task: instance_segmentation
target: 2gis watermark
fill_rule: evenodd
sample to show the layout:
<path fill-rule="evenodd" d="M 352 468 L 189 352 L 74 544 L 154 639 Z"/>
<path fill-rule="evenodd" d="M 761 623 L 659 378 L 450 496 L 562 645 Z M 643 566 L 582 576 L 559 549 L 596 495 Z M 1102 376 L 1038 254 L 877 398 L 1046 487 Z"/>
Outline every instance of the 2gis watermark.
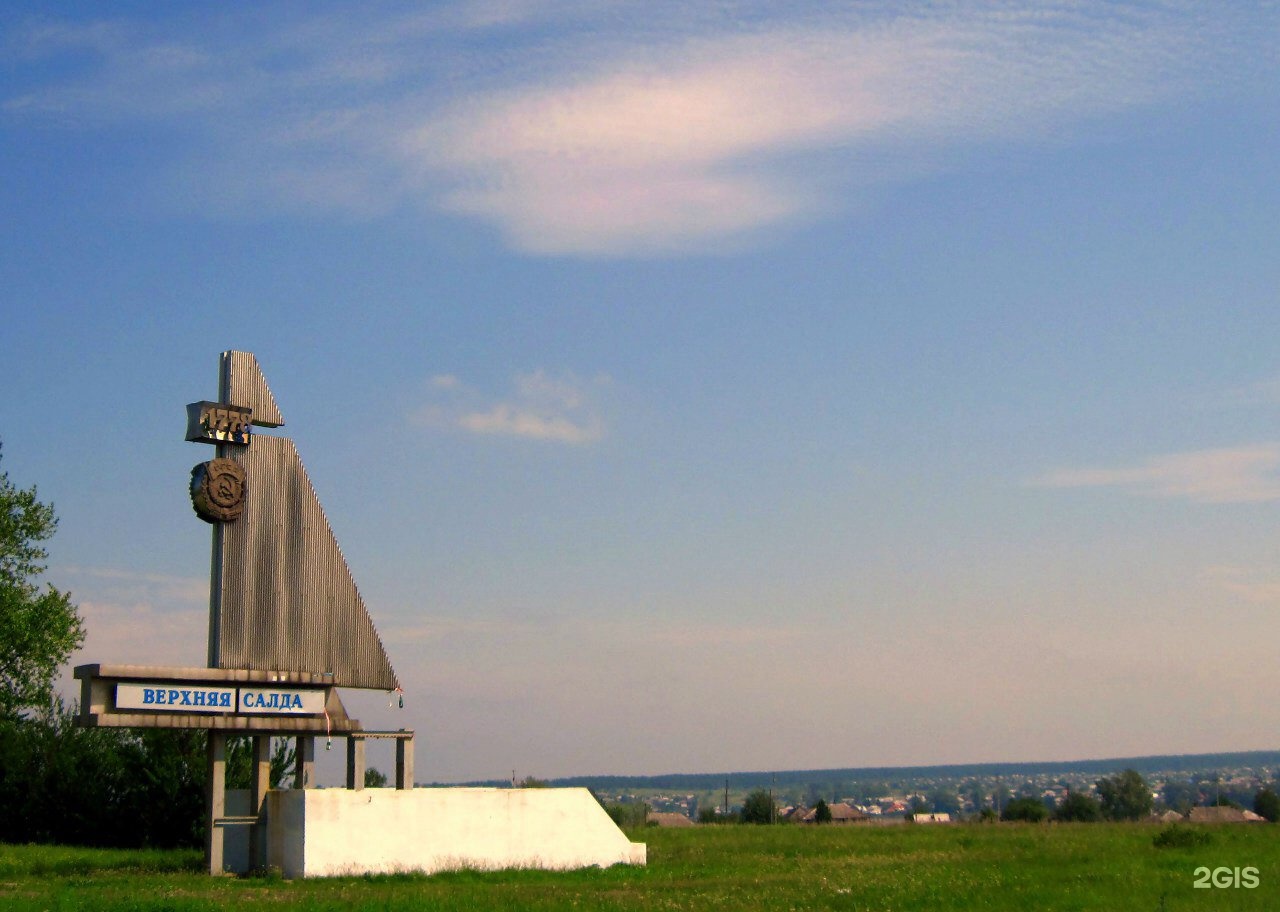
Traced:
<path fill-rule="evenodd" d="M 1197 889 L 1254 889 L 1260 885 L 1260 873 L 1258 867 L 1229 867 L 1223 866 L 1212 868 L 1200 865 L 1193 870 L 1193 886 Z"/>

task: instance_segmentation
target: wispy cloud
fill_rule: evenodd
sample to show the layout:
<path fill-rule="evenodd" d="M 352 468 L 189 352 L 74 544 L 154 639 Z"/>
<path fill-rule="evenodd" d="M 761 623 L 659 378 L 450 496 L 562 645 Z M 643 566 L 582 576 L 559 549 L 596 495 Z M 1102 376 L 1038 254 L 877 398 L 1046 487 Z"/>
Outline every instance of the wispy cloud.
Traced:
<path fill-rule="evenodd" d="M 1207 568 L 1203 575 L 1210 583 L 1227 592 L 1250 603 L 1260 605 L 1280 605 L 1280 580 L 1271 572 L 1259 572 L 1258 570 L 1235 566 L 1220 565 Z"/>
<path fill-rule="evenodd" d="M 1058 488 L 1110 487 L 1141 496 L 1180 499 L 1212 504 L 1266 502 L 1280 499 L 1280 443 L 1264 443 L 1246 447 L 1215 449 L 1158 456 L 1131 467 L 1063 469 L 1051 472 L 1032 481 L 1033 485 Z"/>
<path fill-rule="evenodd" d="M 88 593 L 89 597 L 118 603 L 132 601 L 171 603 L 207 603 L 209 596 L 209 582 L 207 578 L 178 576 L 103 567 L 87 567 L 72 565 L 58 566 L 58 578 L 54 583 L 60 587 Z"/>
<path fill-rule="evenodd" d="M 51 116 L 72 124 L 140 119 L 173 126 L 196 141 L 179 155 L 196 160 L 211 197 L 236 199 L 257 211 L 266 205 L 325 206 L 366 214 L 407 203 L 474 217 L 497 227 L 516 248 L 536 253 L 625 255 L 709 249 L 767 228 L 811 219 L 857 200 L 857 189 L 937 166 L 947 148 L 976 141 L 1060 138 L 1088 118 L 1158 99 L 1175 100 L 1260 59 L 1258 18 L 1271 15 L 1169 4 L 1122 7 L 1100 3 L 945 3 L 867 4 L 836 12 L 824 4 L 729 3 L 711 11 L 684 2 L 547 4 L 489 0 L 434 6 L 429 12 L 272 19 L 263 11 L 236 27 L 164 27 L 140 22 L 39 25 L 10 40 L 10 57 L 40 72 L 76 72 L 77 76 L 30 78 L 0 101 L 8 117 Z M 74 60 L 73 70 L 43 69 L 49 60 Z"/>
<path fill-rule="evenodd" d="M 553 376 L 542 370 L 515 376 L 512 392 L 500 399 L 487 398 L 452 375 L 437 375 L 428 382 L 434 400 L 414 413 L 414 422 L 429 426 L 449 426 L 478 435 L 514 437 L 576 445 L 593 443 L 603 436 L 605 428 L 595 397 L 610 381 L 602 375 L 587 383 L 571 375 Z"/>
<path fill-rule="evenodd" d="M 453 182 L 439 200 L 444 207 L 493 221 L 522 249 L 546 253 L 608 253 L 705 247 L 708 242 L 818 214 L 832 191 L 883 180 L 912 158 L 921 164 L 925 147 L 997 136 L 1027 138 L 1055 124 L 1152 99 L 1183 38 L 1152 22 L 1108 22 L 1104 34 L 1090 33 L 1074 15 L 939 15 L 920 9 L 887 22 L 780 22 L 750 34 L 706 37 L 639 48 L 583 77 L 467 97 L 403 139 L 406 159 Z"/>

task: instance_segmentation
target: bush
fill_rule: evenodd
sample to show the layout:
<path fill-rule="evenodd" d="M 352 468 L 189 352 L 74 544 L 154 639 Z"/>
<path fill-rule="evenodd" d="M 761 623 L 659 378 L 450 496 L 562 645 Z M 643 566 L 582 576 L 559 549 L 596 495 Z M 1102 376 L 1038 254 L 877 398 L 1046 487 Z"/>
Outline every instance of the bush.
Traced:
<path fill-rule="evenodd" d="M 603 803 L 603 808 L 617 826 L 624 828 L 637 828 L 646 826 L 650 808 L 646 802 L 631 802 L 629 803 Z"/>
<path fill-rule="evenodd" d="M 1028 797 L 1012 799 L 1001 814 L 1001 819 L 1005 821 L 1013 821 L 1039 823 L 1045 820 L 1048 816 L 1048 810 L 1039 799 Z"/>
<path fill-rule="evenodd" d="M 1153 846 L 1157 848 L 1193 848 L 1208 845 L 1213 841 L 1210 833 L 1202 829 L 1198 829 L 1177 824 L 1171 824 L 1159 832 L 1153 839 Z"/>
<path fill-rule="evenodd" d="M 1084 792 L 1071 792 L 1066 797 L 1063 802 L 1053 813 L 1053 820 L 1063 822 L 1095 822 L 1102 820 L 1102 810 L 1099 802 Z"/>
<path fill-rule="evenodd" d="M 74 723 L 76 712 L 56 701 L 37 717 L 0 721 L 0 841 L 74 844 L 101 847 L 162 847 L 197 846 L 203 839 L 205 733 L 186 731 L 133 733 L 127 730 L 106 728 L 78 728 Z"/>

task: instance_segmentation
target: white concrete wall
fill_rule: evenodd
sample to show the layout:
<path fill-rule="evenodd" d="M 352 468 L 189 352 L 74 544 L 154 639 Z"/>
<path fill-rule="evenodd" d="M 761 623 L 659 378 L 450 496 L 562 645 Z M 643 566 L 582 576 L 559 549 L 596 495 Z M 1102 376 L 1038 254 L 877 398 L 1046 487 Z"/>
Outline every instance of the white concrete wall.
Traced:
<path fill-rule="evenodd" d="M 494 869 L 521 867 L 567 869 L 623 863 L 645 864 L 646 845 L 630 842 L 586 789 L 435 788 L 399 791 L 394 789 L 315 789 L 268 792 L 268 862 L 288 877 L 412 871 L 432 872 L 461 868 Z"/>

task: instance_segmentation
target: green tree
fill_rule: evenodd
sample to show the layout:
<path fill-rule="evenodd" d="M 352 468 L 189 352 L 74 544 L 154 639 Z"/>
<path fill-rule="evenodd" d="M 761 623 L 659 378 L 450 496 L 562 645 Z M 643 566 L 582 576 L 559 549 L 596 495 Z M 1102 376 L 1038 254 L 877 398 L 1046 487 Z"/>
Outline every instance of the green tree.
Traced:
<path fill-rule="evenodd" d="M 1048 818 L 1048 810 L 1040 800 L 1032 797 L 1019 797 L 1008 802 L 1001 815 L 1001 819 L 1005 821 L 1016 821 L 1038 823 Z"/>
<path fill-rule="evenodd" d="M 366 768 L 364 776 L 364 785 L 368 788 L 383 788 L 387 786 L 388 780 L 387 775 L 379 770 L 375 767 L 370 766 Z"/>
<path fill-rule="evenodd" d="M 743 823 L 766 824 L 774 822 L 776 815 L 775 805 L 769 791 L 762 789 L 757 789 L 747 795 L 744 801 L 740 818 Z"/>
<path fill-rule="evenodd" d="M 647 802 L 641 801 L 624 801 L 619 803 L 601 802 L 603 808 L 616 825 L 622 828 L 638 828 L 646 826 L 648 816 L 650 808 Z"/>
<path fill-rule="evenodd" d="M 1269 821 L 1274 823 L 1280 820 L 1280 796 L 1268 786 L 1259 790 L 1255 796 L 1253 804 L 1255 812 Z"/>
<path fill-rule="evenodd" d="M 131 773 L 136 766 L 134 746 L 128 732 L 116 729 L 76 727 L 75 713 L 56 700 L 39 712 L 26 716 L 0 720 L 0 823 L 0 842 L 67 842 L 104 846 L 128 846 L 136 834 L 114 824 L 131 807 L 134 784 Z"/>
<path fill-rule="evenodd" d="M 167 847 L 200 845 L 203 831 L 204 772 L 206 735 L 201 731 L 148 730 L 140 733 L 114 728 L 85 728 L 75 725 L 77 710 L 55 701 L 37 713 L 14 719 L 0 719 L 0 838 L 0 842 L 47 842 L 114 847 Z"/>
<path fill-rule="evenodd" d="M 226 787 L 232 789 L 248 789 L 252 786 L 253 747 L 252 736 L 238 736 L 228 739 L 227 756 Z M 292 780 L 296 754 L 292 739 L 286 738 L 272 739 L 270 762 L 269 784 L 272 789 L 286 787 Z"/>
<path fill-rule="evenodd" d="M 203 841 L 207 751 L 207 733 L 199 730 L 150 729 L 127 734 L 137 743 L 136 763 L 131 774 L 133 808 L 112 824 L 118 829 L 129 830 L 130 826 L 123 821 L 133 820 L 141 830 L 139 837 L 142 844 L 159 847 L 198 846 Z"/>
<path fill-rule="evenodd" d="M 1102 820 L 1102 811 L 1100 803 L 1087 793 L 1075 791 L 1069 793 L 1058 808 L 1053 813 L 1053 820 L 1064 822 L 1094 822 Z"/>
<path fill-rule="evenodd" d="M 1109 820 L 1138 820 L 1150 814 L 1153 806 L 1153 799 L 1151 791 L 1144 779 L 1136 770 L 1127 769 L 1111 777 L 1103 777 L 1097 784 L 1103 814 Z"/>
<path fill-rule="evenodd" d="M 1014 797 L 1012 793 L 1007 787 L 1002 784 L 997 784 L 992 793 L 992 803 L 998 814 L 1003 810 Z"/>
<path fill-rule="evenodd" d="M 830 823 L 833 818 L 831 811 L 825 800 L 820 798 L 814 808 L 815 816 L 815 822 L 819 824 Z"/>
<path fill-rule="evenodd" d="M 1179 780 L 1169 779 L 1162 787 L 1161 796 L 1164 803 L 1167 807 L 1185 815 L 1190 808 L 1195 805 L 1199 797 L 1197 789 L 1193 783 L 1187 780 Z"/>
<path fill-rule="evenodd" d="M 979 812 L 990 803 L 988 801 L 988 796 L 980 784 L 975 783 L 966 794 L 969 800 L 972 804 L 975 812 Z"/>
<path fill-rule="evenodd" d="M 958 793 L 954 787 L 943 786 L 934 790 L 930 795 L 929 802 L 934 813 L 946 813 L 954 815 L 959 814 L 961 807 L 961 801 Z"/>
<path fill-rule="evenodd" d="M 35 487 L 19 490 L 10 481 L 6 472 L 0 472 L 0 718 L 14 718 L 27 709 L 47 707 L 53 699 L 53 683 L 58 670 L 85 639 L 82 622 L 67 593 L 60 592 L 49 585 L 42 589 L 36 581 L 46 569 L 47 551 L 40 545 L 54 534 L 57 522 L 52 505 L 39 502 Z"/>

